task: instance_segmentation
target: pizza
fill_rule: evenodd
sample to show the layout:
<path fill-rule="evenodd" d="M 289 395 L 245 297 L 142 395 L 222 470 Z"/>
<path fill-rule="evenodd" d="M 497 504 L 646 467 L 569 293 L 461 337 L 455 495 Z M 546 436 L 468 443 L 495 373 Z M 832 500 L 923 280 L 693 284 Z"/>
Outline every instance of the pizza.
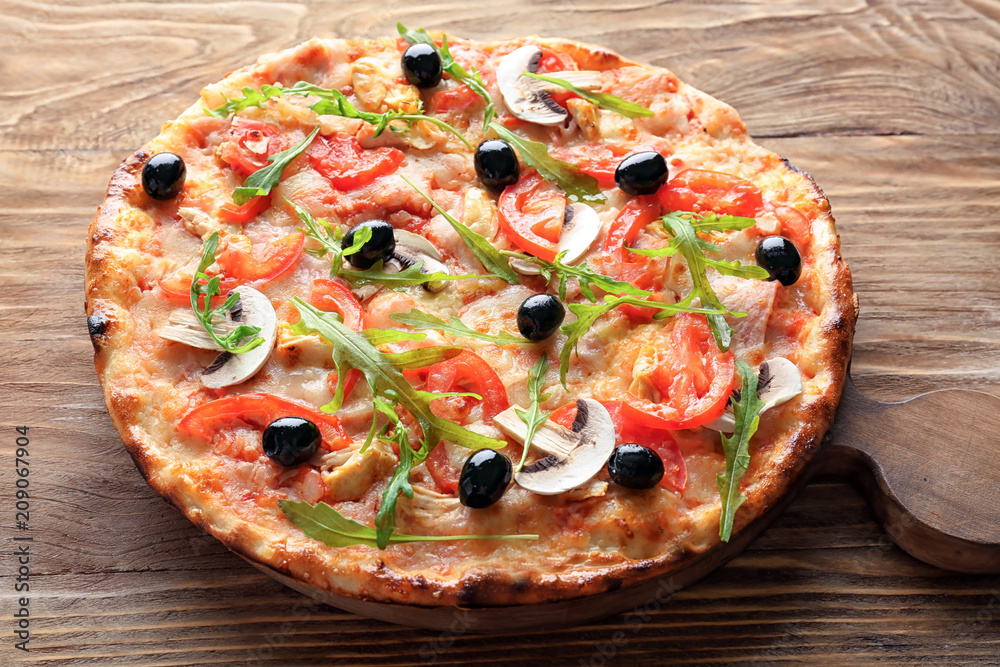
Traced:
<path fill-rule="evenodd" d="M 112 421 L 148 484 L 196 524 L 252 563 L 305 586 L 345 598 L 438 607 L 534 604 L 589 596 L 671 572 L 717 547 L 773 507 L 800 474 L 832 421 L 844 379 L 858 309 L 827 199 L 809 175 L 753 141 L 734 109 L 687 85 L 666 69 L 639 64 L 601 47 L 551 37 L 478 42 L 401 27 L 399 38 L 374 40 L 314 39 L 249 65 L 202 89 L 201 98 L 119 166 L 89 231 L 85 303 L 97 368 Z"/>

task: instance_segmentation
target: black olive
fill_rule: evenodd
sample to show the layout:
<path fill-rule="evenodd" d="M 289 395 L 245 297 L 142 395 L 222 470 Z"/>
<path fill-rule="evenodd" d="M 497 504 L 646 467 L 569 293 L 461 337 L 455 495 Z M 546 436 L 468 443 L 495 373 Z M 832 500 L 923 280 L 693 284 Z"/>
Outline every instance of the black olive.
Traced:
<path fill-rule="evenodd" d="M 182 158 L 174 153 L 164 152 L 152 156 L 145 164 L 142 171 L 142 185 L 147 195 L 156 200 L 169 200 L 179 194 L 185 182 L 186 166 Z"/>
<path fill-rule="evenodd" d="M 351 228 L 342 240 L 342 248 L 346 249 L 353 245 L 356 232 L 365 227 L 369 228 L 372 234 L 370 239 L 362 245 L 357 253 L 345 256 L 345 259 L 358 269 L 365 270 L 369 269 L 378 261 L 387 261 L 392 255 L 396 246 L 393 227 L 389 223 L 382 220 L 375 219 L 360 223 Z"/>
<path fill-rule="evenodd" d="M 530 341 L 541 341 L 553 335 L 562 323 L 565 316 L 565 308 L 556 296 L 549 294 L 536 294 L 526 299 L 519 308 L 517 314 L 517 323 L 520 333 Z"/>
<path fill-rule="evenodd" d="M 755 252 L 756 263 L 768 272 L 771 280 L 778 280 L 783 286 L 790 286 L 797 281 L 801 273 L 802 265 L 800 253 L 792 241 L 782 236 L 773 235 L 763 238 L 759 243 Z"/>
<path fill-rule="evenodd" d="M 436 86 L 440 83 L 442 76 L 442 60 L 434 48 L 428 44 L 418 43 L 410 46 L 404 51 L 401 61 L 402 69 L 405 77 L 411 84 L 421 88 L 431 88 Z"/>
<path fill-rule="evenodd" d="M 626 488 L 639 490 L 654 488 L 664 475 L 664 468 L 663 461 L 657 453 L 648 447 L 628 442 L 617 447 L 612 454 L 608 462 L 608 472 L 613 482 Z"/>
<path fill-rule="evenodd" d="M 265 429 L 263 433 L 263 448 L 265 453 L 270 459 L 283 466 L 289 467 L 299 465 L 310 459 L 320 445 L 322 438 L 319 428 L 311 421 L 301 417 L 289 416 L 272 421 Z"/>
<path fill-rule="evenodd" d="M 517 182 L 521 173 L 517 156 L 512 146 L 507 142 L 501 139 L 492 139 L 481 142 L 475 151 L 474 162 L 477 174 L 482 183 L 488 188 L 495 191 L 499 191 Z"/>
<path fill-rule="evenodd" d="M 481 449 L 470 455 L 462 469 L 459 481 L 459 498 L 461 503 L 469 508 L 479 509 L 487 507 L 498 501 L 507 489 L 512 477 L 512 464 L 506 456 L 492 449 Z"/>
<path fill-rule="evenodd" d="M 628 156 L 618 164 L 615 174 L 615 182 L 620 189 L 631 195 L 642 195 L 655 193 L 658 189 L 668 179 L 668 169 L 666 161 L 661 154 L 651 151 L 645 151 Z"/>

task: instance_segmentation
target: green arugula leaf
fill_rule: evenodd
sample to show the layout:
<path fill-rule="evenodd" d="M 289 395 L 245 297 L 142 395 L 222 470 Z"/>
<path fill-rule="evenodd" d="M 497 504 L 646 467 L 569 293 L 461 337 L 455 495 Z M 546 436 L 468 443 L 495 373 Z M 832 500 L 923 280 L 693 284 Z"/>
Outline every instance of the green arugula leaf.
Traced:
<path fill-rule="evenodd" d="M 393 367 L 383 353 L 376 349 L 365 335 L 348 329 L 332 314 L 321 311 L 295 296 L 290 302 L 300 311 L 301 321 L 291 329 L 297 333 L 318 333 L 333 344 L 333 360 L 339 377 L 346 377 L 347 371 L 357 368 L 366 378 L 374 395 L 396 401 L 412 415 L 423 431 L 425 442 L 430 449 L 443 439 L 470 449 L 493 448 L 503 448 L 503 441 L 486 437 L 468 430 L 455 423 L 438 417 L 430 411 L 430 403 L 444 395 L 414 389 L 398 370 Z"/>
<path fill-rule="evenodd" d="M 471 329 L 458 318 L 453 316 L 447 322 L 437 317 L 414 308 L 406 313 L 397 312 L 389 315 L 390 319 L 418 330 L 438 330 L 456 336 L 471 337 L 501 346 L 515 343 L 524 344 L 532 342 L 522 337 L 503 332 L 496 335 L 488 334 Z"/>
<path fill-rule="evenodd" d="M 205 110 L 208 114 L 222 119 L 251 107 L 262 107 L 266 101 L 282 95 L 313 96 L 321 97 L 320 101 L 309 107 L 319 115 L 333 115 L 362 120 L 376 126 L 373 136 L 377 137 L 387 128 L 396 133 L 406 132 L 416 121 L 425 121 L 449 132 L 458 138 L 472 151 L 473 147 L 456 128 L 440 119 L 420 113 L 408 113 L 392 110 L 382 113 L 367 112 L 359 110 L 351 104 L 345 95 L 334 89 L 326 89 L 304 81 L 299 81 L 289 88 L 264 84 L 259 91 L 246 87 L 242 89 L 244 97 L 229 99 L 223 104 L 211 110 Z M 403 126 L 398 125 L 395 121 L 403 121 Z"/>
<path fill-rule="evenodd" d="M 408 113 L 400 111 L 390 110 L 383 113 L 365 112 L 354 107 L 343 93 L 335 89 L 326 89 L 304 81 L 300 81 L 284 91 L 286 95 L 312 96 L 321 97 L 320 101 L 309 107 L 319 115 L 332 115 L 363 120 L 376 127 L 373 136 L 378 137 L 386 128 L 396 133 L 402 133 L 409 129 L 415 122 L 424 121 L 432 124 L 454 135 L 470 150 L 475 149 L 457 129 L 441 119 L 419 113 Z M 399 126 L 395 121 L 403 121 L 405 125 Z"/>
<path fill-rule="evenodd" d="M 573 202 L 604 203 L 606 199 L 602 192 L 595 177 L 582 173 L 576 165 L 558 159 L 549 155 L 545 144 L 524 138 L 494 122 L 489 126 L 498 135 L 516 148 L 520 156 L 529 166 L 534 167 L 543 178 L 554 183 L 563 190 Z"/>
<path fill-rule="evenodd" d="M 540 404 L 549 398 L 550 394 L 542 394 L 541 390 L 548 370 L 548 359 L 547 354 L 544 350 L 539 360 L 533 368 L 528 379 L 528 389 L 531 402 L 529 410 L 525 411 L 515 407 L 515 414 L 528 426 L 523 446 L 522 456 L 514 471 L 519 472 L 524 466 L 530 447 L 531 442 L 537 429 L 548 419 L 551 413 L 541 413 Z"/>
<path fill-rule="evenodd" d="M 718 475 L 717 481 L 721 502 L 720 537 L 723 542 L 728 542 L 731 536 L 735 513 L 747 498 L 739 491 L 739 484 L 750 463 L 749 442 L 759 426 L 759 415 L 765 403 L 757 396 L 758 377 L 751 367 L 743 361 L 736 361 L 736 368 L 742 378 L 742 385 L 738 400 L 733 403 L 735 422 L 734 432 L 731 438 L 722 433 L 722 444 L 726 459 L 725 473 Z"/>
<path fill-rule="evenodd" d="M 338 275 L 357 286 L 368 284 L 379 284 L 393 289 L 442 281 L 449 281 L 482 278 L 482 275 L 470 274 L 455 276 L 442 272 L 422 273 L 423 261 L 418 262 L 396 273 L 391 273 L 384 271 L 382 261 L 377 261 L 371 268 L 363 271 L 360 270 L 341 268 Z"/>
<path fill-rule="evenodd" d="M 243 205 L 255 196 L 267 195 L 280 182 L 284 169 L 309 146 L 318 133 L 320 128 L 316 127 L 304 140 L 297 145 L 268 157 L 269 165 L 250 175 L 246 180 L 243 187 L 236 188 L 233 193 L 233 201 L 239 205 Z"/>
<path fill-rule="evenodd" d="M 219 235 L 216 231 L 204 242 L 202 256 L 191 282 L 190 299 L 192 309 L 211 339 L 223 349 L 232 353 L 244 353 L 256 348 L 265 342 L 263 337 L 256 336 L 260 331 L 259 327 L 240 325 L 223 339 L 218 335 L 213 326 L 213 318 L 218 317 L 225 319 L 226 314 L 234 308 L 239 301 L 239 295 L 235 293 L 229 295 L 223 304 L 215 308 L 211 308 L 211 298 L 221 295 L 219 276 L 209 277 L 205 272 L 215 261 L 215 253 L 218 247 Z M 242 340 L 249 337 L 254 337 L 244 345 L 238 345 Z"/>
<path fill-rule="evenodd" d="M 606 294 L 603 303 L 589 304 L 582 303 L 568 304 L 567 308 L 578 318 L 573 322 L 561 326 L 560 331 L 568 337 L 560 352 L 560 380 L 565 388 L 566 380 L 571 354 L 575 351 L 579 341 L 598 319 L 618 306 L 625 304 L 656 309 L 662 314 L 673 314 L 681 312 L 690 312 L 703 314 L 709 317 L 722 311 L 702 308 L 694 308 L 686 304 L 668 304 L 626 296 L 614 297 Z"/>
<path fill-rule="evenodd" d="M 645 117 L 650 117 L 654 115 L 652 111 L 641 105 L 608 93 L 594 92 L 580 88 L 565 80 L 549 76 L 528 72 L 524 72 L 527 76 L 554 84 L 576 94 L 592 104 L 630 118 Z"/>
<path fill-rule="evenodd" d="M 419 348 L 399 353 L 391 353 L 383 352 L 382 355 L 391 365 L 400 370 L 422 368 L 453 358 L 462 352 L 464 348 L 457 346 L 437 346 L 435 347 Z M 477 394 L 475 398 L 482 399 Z"/>
<path fill-rule="evenodd" d="M 334 548 L 356 545 L 378 547 L 376 530 L 344 516 L 323 501 L 313 505 L 303 501 L 281 500 L 279 505 L 286 518 L 308 536 Z M 387 540 L 388 544 L 466 540 L 519 540 L 538 539 L 537 535 L 524 534 L 504 535 L 419 536 L 402 534 L 393 534 Z"/>
<path fill-rule="evenodd" d="M 266 101 L 283 94 L 287 90 L 280 86 L 265 84 L 258 90 L 248 87 L 242 87 L 243 98 L 229 98 L 223 95 L 226 102 L 212 109 L 205 109 L 206 114 L 223 119 L 251 107 L 262 107 Z"/>
<path fill-rule="evenodd" d="M 484 132 L 489 125 L 495 113 L 494 103 L 479 72 L 474 68 L 470 66 L 471 71 L 467 70 L 461 65 L 455 61 L 450 52 L 446 36 L 442 35 L 442 46 L 438 47 L 423 28 L 412 30 L 405 27 L 402 23 L 398 21 L 397 29 L 401 37 L 409 44 L 422 43 L 430 46 L 435 49 L 442 61 L 442 69 L 449 74 L 456 80 L 466 85 L 482 98 L 486 103 L 483 126 Z"/>
<path fill-rule="evenodd" d="M 310 213 L 286 198 L 285 202 L 292 206 L 297 216 L 305 226 L 296 229 L 304 233 L 306 237 L 321 243 L 321 248 L 307 249 L 306 252 L 317 258 L 322 258 L 329 254 L 332 255 L 330 278 L 337 277 L 343 266 L 343 258 L 359 252 L 364 243 L 371 239 L 371 229 L 363 226 L 355 235 L 353 244 L 348 248 L 342 248 L 342 232 L 339 226 L 333 225 L 322 219 L 315 219 Z"/>
<path fill-rule="evenodd" d="M 541 274 L 546 280 L 551 281 L 554 274 L 558 279 L 558 292 L 561 299 L 566 301 L 567 280 L 572 277 L 579 281 L 581 293 L 591 302 L 596 302 L 596 297 L 593 291 L 595 287 L 612 294 L 626 294 L 638 297 L 648 297 L 653 295 L 649 292 L 635 287 L 629 283 L 618 280 L 593 270 L 585 263 L 578 265 L 567 265 L 561 261 L 566 251 L 561 252 L 553 262 L 519 252 L 509 251 L 502 251 L 503 255 L 534 264 L 540 268 Z"/>
<path fill-rule="evenodd" d="M 511 284 L 518 284 L 519 280 L 517 273 L 511 268 L 507 259 L 484 237 L 473 231 L 461 223 L 436 204 L 432 199 L 405 176 L 399 176 L 422 197 L 431 204 L 434 209 L 444 217 L 467 246 L 480 261 L 489 272 Z"/>
<path fill-rule="evenodd" d="M 426 339 L 426 334 L 407 332 L 391 329 L 373 329 L 366 329 L 360 332 L 368 341 L 373 346 L 378 346 L 405 341 L 418 341 Z"/>
<path fill-rule="evenodd" d="M 719 247 L 698 237 L 697 232 L 747 229 L 753 219 L 734 216 L 702 216 L 693 212 L 676 211 L 662 217 L 663 226 L 672 237 L 667 248 L 648 250 L 627 249 L 637 254 L 648 256 L 668 256 L 678 252 L 686 259 L 693 286 L 692 291 L 679 304 L 688 305 L 696 298 L 700 298 L 702 305 L 719 312 L 707 317 L 715 341 L 720 350 L 727 351 L 731 342 L 732 330 L 723 315 L 729 313 L 739 317 L 746 313 L 732 313 L 723 305 L 709 282 L 706 271 L 710 266 L 725 274 L 748 278 L 767 278 L 767 272 L 759 267 L 709 259 L 705 256 L 705 252 L 718 251 Z"/>

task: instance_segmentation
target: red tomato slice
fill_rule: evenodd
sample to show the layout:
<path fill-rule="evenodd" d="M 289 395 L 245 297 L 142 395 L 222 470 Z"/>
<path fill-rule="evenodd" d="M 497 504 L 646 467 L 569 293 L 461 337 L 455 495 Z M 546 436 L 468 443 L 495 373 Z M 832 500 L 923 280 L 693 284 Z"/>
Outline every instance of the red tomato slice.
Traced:
<path fill-rule="evenodd" d="M 661 350 L 663 361 L 654 371 L 651 380 L 662 396 L 659 403 L 630 394 L 622 407 L 623 416 L 639 425 L 662 429 L 685 429 L 699 426 L 721 415 L 731 390 L 735 371 L 735 360 L 732 351 L 721 352 L 717 347 L 704 316 L 682 312 L 674 317 L 674 325 L 668 335 L 668 345 Z"/>
<path fill-rule="evenodd" d="M 548 261 L 553 261 L 558 253 L 558 242 L 565 216 L 566 198 L 556 186 L 546 181 L 534 170 L 530 170 L 515 184 L 506 188 L 499 198 L 499 225 L 506 235 L 522 250 Z"/>
<path fill-rule="evenodd" d="M 624 247 L 632 243 L 643 228 L 660 217 L 661 208 L 658 199 L 653 195 L 643 195 L 632 198 L 620 212 L 612 224 L 605 240 L 604 247 L 605 251 L 621 253 L 621 257 L 627 260 L 634 256 L 637 261 L 643 259 L 626 251 Z"/>
<path fill-rule="evenodd" d="M 622 401 L 601 401 L 611 416 L 616 431 L 616 447 L 622 444 L 633 443 L 648 447 L 659 455 L 664 465 L 664 475 L 657 486 L 682 492 L 687 485 L 687 469 L 678 444 L 667 430 L 644 427 L 639 426 L 622 416 Z M 570 429 L 577 413 L 575 403 L 570 403 L 558 409 L 550 416 L 550 420 Z"/>
<path fill-rule="evenodd" d="M 236 279 L 242 283 L 259 280 L 270 281 L 285 273 L 295 265 L 302 253 L 305 235 L 297 232 L 268 243 L 258 256 L 228 247 L 217 253 L 216 260 L 226 276 Z"/>
<path fill-rule="evenodd" d="M 509 407 L 505 385 L 491 366 L 477 354 L 464 349 L 459 355 L 421 370 L 426 372 L 427 383 L 424 390 L 434 392 L 473 392 L 482 396 L 483 416 L 484 423 L 491 424 L 494 416 Z M 435 400 L 435 407 L 443 403 L 447 404 L 439 409 L 441 416 L 458 421 L 466 416 L 477 401 L 470 397 L 454 397 Z"/>
<path fill-rule="evenodd" d="M 268 157 L 288 148 L 287 142 L 282 132 L 273 126 L 263 122 L 236 117 L 233 122 L 231 140 L 225 142 L 220 146 L 219 157 L 243 176 L 246 177 L 266 166 Z"/>
<path fill-rule="evenodd" d="M 462 84 L 456 87 L 439 91 L 433 95 L 433 108 L 435 112 L 463 112 L 483 99 L 467 85 Z"/>
<path fill-rule="evenodd" d="M 171 301 L 181 303 L 189 304 L 192 276 L 184 274 L 176 274 L 168 278 L 161 279 L 158 283 L 166 298 Z M 215 307 L 222 304 L 230 291 L 242 283 L 235 279 L 225 276 L 221 276 L 219 284 L 221 295 L 212 299 L 212 306 Z"/>
<path fill-rule="evenodd" d="M 440 493 L 450 495 L 457 495 L 460 476 L 460 470 L 450 463 L 447 450 L 444 443 L 439 443 L 425 460 L 428 470 Z"/>
<path fill-rule="evenodd" d="M 312 167 L 329 180 L 336 189 L 344 191 L 358 188 L 371 183 L 377 178 L 395 172 L 406 156 L 403 152 L 395 148 L 383 147 L 366 151 L 354 137 L 339 133 L 331 137 L 318 136 L 307 150 L 307 154 Z"/>
<path fill-rule="evenodd" d="M 754 218 L 762 208 L 762 195 L 760 190 L 750 182 L 723 173 L 704 170 L 690 169 L 681 172 L 661 187 L 657 194 L 665 211 L 684 211 L 709 212 Z"/>
<path fill-rule="evenodd" d="M 610 144 L 585 144 L 553 150 L 551 154 L 557 158 L 577 165 L 580 171 L 596 178 L 599 186 L 603 189 L 616 188 L 615 175 L 616 169 L 623 158 L 633 150 L 632 148 Z"/>
<path fill-rule="evenodd" d="M 350 290 L 342 283 L 338 281 L 320 278 L 313 281 L 310 302 L 313 306 L 325 311 L 339 313 L 345 326 L 355 331 L 360 331 L 364 328 L 363 324 L 364 312 L 359 302 Z"/>
<path fill-rule="evenodd" d="M 356 369 L 352 369 L 347 373 L 344 389 L 344 394 L 345 398 L 349 396 L 359 381 L 362 377 L 362 373 Z M 335 394 L 339 380 L 338 372 L 333 371 L 328 374 L 327 382 L 328 388 L 331 394 Z"/>
<path fill-rule="evenodd" d="M 238 205 L 231 201 L 226 202 L 219 209 L 218 216 L 225 221 L 239 224 L 243 224 L 252 221 L 261 213 L 268 209 L 271 204 L 271 195 L 253 197 L 251 200 L 242 205 Z"/>
<path fill-rule="evenodd" d="M 238 420 L 262 429 L 278 418 L 288 416 L 303 417 L 315 423 L 322 433 L 324 447 L 329 450 L 339 450 L 352 443 L 342 428 L 338 418 L 274 395 L 263 393 L 232 395 L 208 402 L 195 408 L 182 418 L 178 424 L 180 432 L 207 442 L 212 442 L 217 431 Z"/>

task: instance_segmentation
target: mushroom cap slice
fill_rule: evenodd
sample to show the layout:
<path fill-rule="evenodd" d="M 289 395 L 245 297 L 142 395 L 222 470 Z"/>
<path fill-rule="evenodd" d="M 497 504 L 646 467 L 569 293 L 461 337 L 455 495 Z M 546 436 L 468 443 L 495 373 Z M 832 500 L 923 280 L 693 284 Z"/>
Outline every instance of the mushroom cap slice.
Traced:
<path fill-rule="evenodd" d="M 573 85 L 578 88 L 590 91 L 598 90 L 602 85 L 602 79 L 601 72 L 594 70 L 571 70 L 567 71 L 546 72 L 545 76 L 564 81 Z M 557 84 L 551 83 L 543 80 L 535 79 L 538 89 L 550 93 L 566 92 L 566 88 Z"/>
<path fill-rule="evenodd" d="M 217 344 L 206 331 L 200 320 L 191 310 L 173 310 L 168 317 L 167 325 L 160 328 L 157 332 L 158 337 L 185 344 L 196 348 L 223 351 L 222 347 Z M 227 319 L 213 322 L 213 328 L 219 337 L 224 337 L 231 333 L 239 325 L 228 318 Z"/>
<path fill-rule="evenodd" d="M 589 398 L 577 400 L 577 414 L 572 430 L 551 422 L 544 423 L 535 433 L 531 445 L 548 455 L 526 466 L 514 475 L 516 483 L 529 491 L 542 495 L 556 495 L 573 489 L 585 483 L 604 468 L 615 446 L 616 440 L 613 422 L 606 408 L 597 401 Z M 528 426 L 516 416 L 513 407 L 494 417 L 494 424 L 503 432 L 523 444 Z"/>
<path fill-rule="evenodd" d="M 786 402 L 803 392 L 803 386 L 800 373 L 796 365 L 786 358 L 776 357 L 762 363 L 758 372 L 759 377 L 757 390 L 758 398 L 764 401 L 761 413 Z M 731 403 L 722 415 L 714 420 L 703 425 L 707 428 L 725 433 L 732 433 L 735 428 L 735 417 Z"/>
<path fill-rule="evenodd" d="M 233 289 L 240 297 L 239 306 L 241 313 L 238 321 L 242 324 L 259 327 L 260 331 L 258 335 L 264 338 L 264 343 L 250 351 L 238 354 L 223 352 L 203 372 L 201 379 L 203 385 L 209 388 L 219 388 L 245 382 L 260 370 L 269 357 L 277 339 L 277 319 L 275 311 L 268 298 L 260 292 L 250 287 L 244 285 Z"/>
<path fill-rule="evenodd" d="M 384 266 L 384 270 L 388 272 L 396 272 L 422 261 L 421 273 L 439 273 L 450 274 L 446 265 L 441 262 L 440 252 L 428 241 L 423 237 L 408 233 L 404 235 L 397 231 L 397 243 L 392 256 Z M 428 292 L 440 292 L 448 285 L 447 281 L 435 281 L 422 284 Z"/>
<path fill-rule="evenodd" d="M 557 254 L 566 252 L 561 261 L 566 264 L 572 264 L 580 260 L 587 252 L 600 233 L 602 226 L 600 218 L 594 209 L 587 204 L 579 203 L 567 205 L 563 227 L 560 235 Z M 517 272 L 523 275 L 539 275 L 541 271 L 540 267 L 536 264 L 515 258 L 511 258 L 508 263 Z"/>
<path fill-rule="evenodd" d="M 524 75 L 524 72 L 536 72 L 542 53 L 538 46 L 528 45 L 519 48 L 502 58 L 496 70 L 497 82 L 506 105 L 513 115 L 523 120 L 541 125 L 559 125 L 568 118 L 568 112 L 553 100 L 540 84 L 544 83 Z"/>

